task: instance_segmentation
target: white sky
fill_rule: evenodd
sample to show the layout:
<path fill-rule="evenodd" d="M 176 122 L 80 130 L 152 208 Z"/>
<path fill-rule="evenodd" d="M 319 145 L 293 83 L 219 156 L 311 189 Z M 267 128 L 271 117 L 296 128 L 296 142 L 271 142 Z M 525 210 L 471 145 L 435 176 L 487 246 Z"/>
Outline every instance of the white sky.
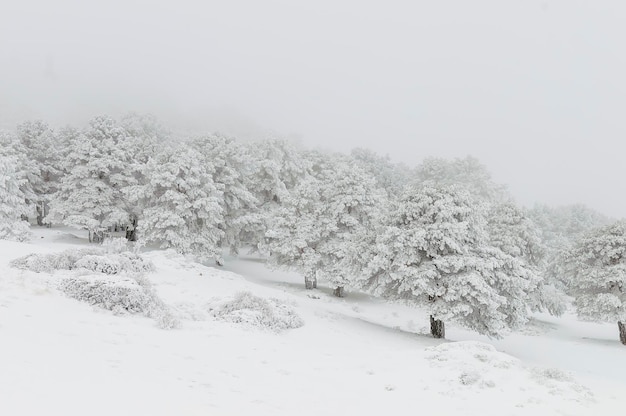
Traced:
<path fill-rule="evenodd" d="M 150 112 L 175 124 L 250 137 L 273 130 L 284 136 L 301 137 L 304 142 L 343 151 L 356 146 L 367 147 L 413 166 L 427 156 L 460 157 L 470 154 L 485 162 L 499 182 L 507 183 L 520 202 L 559 204 L 581 202 L 615 217 L 626 216 L 625 168 L 626 144 L 626 2 L 595 0 L 516 0 L 366 1 L 352 0 L 280 1 L 276 0 L 166 1 L 3 0 L 0 4 L 0 126 L 10 127 L 26 118 L 38 117 L 54 123 L 81 123 L 99 113 L 115 115 L 129 111 Z"/>

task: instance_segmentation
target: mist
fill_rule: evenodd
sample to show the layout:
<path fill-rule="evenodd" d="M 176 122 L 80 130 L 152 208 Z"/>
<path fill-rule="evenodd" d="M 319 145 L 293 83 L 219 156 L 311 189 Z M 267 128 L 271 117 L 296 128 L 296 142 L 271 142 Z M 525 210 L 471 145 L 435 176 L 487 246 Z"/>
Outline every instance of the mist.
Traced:
<path fill-rule="evenodd" d="M 528 205 L 538 202 L 556 205 L 580 202 L 609 215 L 622 218 L 626 212 L 626 194 L 623 190 L 626 125 L 621 121 L 626 109 L 626 56 L 624 51 L 626 4 L 615 1 L 475 1 L 417 2 L 329 1 L 301 2 L 279 1 L 118 1 L 97 2 L 32 0 L 2 4 L 0 12 L 0 128 L 11 128 L 25 119 L 40 118 L 54 125 L 80 124 L 101 113 L 116 116 L 131 111 L 152 113 L 170 127 L 192 131 L 219 131 L 246 139 L 276 135 L 300 140 L 306 144 L 345 152 L 354 147 L 367 147 L 413 167 L 427 156 L 452 157 L 475 156 L 488 166 L 497 182 L 506 183 L 519 202 Z"/>

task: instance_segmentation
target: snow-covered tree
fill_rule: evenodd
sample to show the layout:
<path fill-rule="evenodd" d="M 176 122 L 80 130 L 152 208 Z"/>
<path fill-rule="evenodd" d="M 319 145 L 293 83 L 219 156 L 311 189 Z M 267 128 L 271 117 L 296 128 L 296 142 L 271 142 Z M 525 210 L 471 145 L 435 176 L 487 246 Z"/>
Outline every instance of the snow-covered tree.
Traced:
<path fill-rule="evenodd" d="M 453 320 L 481 333 L 497 337 L 507 330 L 517 328 L 527 321 L 528 313 L 527 297 L 536 287 L 538 278 L 523 261 L 506 253 L 490 244 L 486 229 L 485 206 L 471 198 L 467 192 L 453 187 L 409 186 L 391 213 L 387 225 L 370 244 L 369 252 L 362 254 L 359 260 L 361 286 L 380 296 L 423 306 L 429 310 L 431 317 L 431 333 L 436 337 L 445 337 L 444 321 Z"/>
<path fill-rule="evenodd" d="M 15 171 L 14 175 L 19 184 L 19 188 L 27 208 L 23 213 L 23 219 L 27 221 L 31 217 L 36 215 L 36 202 L 38 198 L 33 186 L 33 184 L 38 182 L 38 177 L 39 173 L 35 160 L 31 158 L 26 149 L 16 134 L 3 131 L 0 134 L 0 156 L 8 157 L 13 160 L 13 164 Z"/>
<path fill-rule="evenodd" d="M 138 222 L 146 206 L 142 203 L 147 200 L 136 197 L 141 193 L 136 189 L 143 187 L 149 180 L 146 174 L 148 161 L 155 156 L 170 138 L 170 134 L 153 116 L 130 113 L 121 118 L 120 124 L 125 132 L 125 140 L 119 144 L 125 157 L 126 168 L 117 174 L 117 182 L 123 197 L 123 207 L 128 215 L 128 223 L 124 225 L 126 229 L 126 238 L 130 241 L 137 241 Z"/>
<path fill-rule="evenodd" d="M 85 130 L 65 129 L 59 133 L 59 140 L 69 148 L 63 160 L 62 169 L 65 173 L 51 202 L 51 209 L 47 222 L 59 221 L 71 226 L 88 229 L 91 241 L 101 241 L 106 231 L 110 229 L 125 229 L 129 240 L 135 240 L 138 220 L 144 207 L 136 196 L 138 188 L 146 182 L 145 171 L 147 162 L 162 144 L 166 135 L 164 131 L 152 117 L 131 114 L 123 118 L 120 122 L 104 116 L 94 118 Z"/>
<path fill-rule="evenodd" d="M 0 239 L 14 240 L 19 241 L 25 241 L 29 235 L 29 224 L 21 218 L 27 213 L 27 208 L 24 195 L 20 189 L 20 180 L 17 176 L 15 167 L 17 159 L 6 156 L 0 155 Z"/>
<path fill-rule="evenodd" d="M 256 142 L 252 142 L 248 144 L 250 156 L 255 160 L 255 170 L 252 179 L 253 190 L 259 194 L 258 198 L 261 204 L 272 202 L 279 203 L 300 181 L 306 174 L 310 167 L 299 149 L 293 144 L 286 140 L 278 139 L 269 139 Z"/>
<path fill-rule="evenodd" d="M 368 149 L 360 148 L 356 148 L 351 151 L 351 156 L 356 160 L 359 165 L 375 178 L 378 186 L 387 191 L 389 197 L 395 197 L 399 196 L 406 185 L 410 182 L 412 174 L 411 170 L 405 165 L 398 163 L 393 163 L 388 156 L 381 156 Z"/>
<path fill-rule="evenodd" d="M 248 143 L 249 153 L 253 161 L 254 172 L 249 176 L 248 188 L 256 198 L 261 221 L 256 232 L 249 232 L 246 239 L 256 249 L 264 248 L 265 235 L 271 222 L 278 214 L 282 202 L 289 194 L 308 174 L 310 167 L 308 161 L 302 156 L 302 152 L 294 145 L 285 140 L 275 139 L 270 139 L 261 141 Z"/>
<path fill-rule="evenodd" d="M 543 273 L 546 266 L 546 256 L 547 250 L 541 240 L 541 231 L 523 210 L 510 201 L 489 205 L 487 226 L 490 244 L 507 254 L 516 258 L 525 263 L 530 271 L 541 277 L 536 288 L 530 295 L 530 306 L 533 311 L 547 311 L 554 315 L 560 315 L 565 311 L 566 303 L 565 296 L 552 279 Z"/>
<path fill-rule="evenodd" d="M 25 122 L 17 126 L 17 137 L 24 159 L 29 160 L 26 164 L 31 172 L 28 176 L 28 180 L 34 194 L 31 203 L 35 206 L 37 225 L 43 225 L 43 219 L 49 210 L 49 203 L 51 196 L 56 190 L 62 173 L 61 166 L 61 156 L 60 143 L 52 129 L 45 122 L 37 120 Z"/>
<path fill-rule="evenodd" d="M 120 224 L 126 224 L 130 221 L 128 213 L 124 208 L 124 200 L 120 189 L 127 184 L 125 173 L 127 168 L 127 157 L 121 144 L 126 138 L 125 130 L 115 121 L 106 117 L 97 117 L 91 121 L 88 129 L 71 138 L 70 150 L 64 163 L 66 173 L 51 201 L 51 208 L 47 221 L 58 221 L 67 225 L 88 230 L 90 241 L 101 242 L 107 229 Z"/>
<path fill-rule="evenodd" d="M 147 165 L 146 176 L 149 180 L 144 186 L 136 189 L 138 196 L 146 207 L 143 211 L 138 227 L 141 242 L 156 243 L 162 248 L 172 248 L 181 253 L 216 259 L 217 264 L 222 264 L 220 243 L 225 235 L 220 226 L 223 222 L 223 188 L 213 181 L 214 167 L 192 147 L 183 144 L 178 146 L 163 149 L 155 158 L 150 160 Z"/>
<path fill-rule="evenodd" d="M 492 180 L 491 175 L 487 169 L 478 159 L 469 156 L 462 159 L 458 158 L 453 160 L 449 160 L 441 158 L 426 158 L 415 170 L 416 181 L 420 184 L 442 187 L 445 186 L 455 186 L 466 190 L 472 194 L 474 198 L 479 198 L 485 201 L 506 201 L 510 198 L 504 185 L 497 184 Z"/>
<path fill-rule="evenodd" d="M 559 252 L 568 248 L 585 234 L 591 230 L 608 224 L 611 222 L 609 218 L 602 214 L 582 204 L 574 204 L 565 206 L 555 207 L 551 207 L 547 205 L 536 205 L 529 212 L 530 218 L 537 224 L 541 231 L 541 238 L 548 251 L 547 256 L 549 258 L 559 254 Z"/>
<path fill-rule="evenodd" d="M 250 242 L 246 241 L 247 235 L 257 233 L 262 227 L 262 220 L 257 208 L 258 202 L 250 189 L 250 178 L 254 173 L 254 161 L 246 148 L 231 138 L 217 135 L 209 135 L 191 140 L 190 145 L 199 152 L 212 167 L 213 181 L 223 193 L 223 197 L 220 202 L 222 209 L 223 221 L 218 225 L 224 234 L 219 245 L 223 247 L 229 247 L 232 253 L 236 254 L 242 245 Z"/>
<path fill-rule="evenodd" d="M 607 226 L 593 230 L 583 236 L 571 247 L 563 252 L 558 258 L 555 266 L 550 269 L 559 278 L 565 281 L 570 295 L 574 297 L 574 304 L 578 315 L 581 319 L 596 321 L 617 322 L 621 342 L 626 346 L 626 221 L 622 220 Z"/>
<path fill-rule="evenodd" d="M 351 284 L 353 278 L 344 261 L 352 249 L 354 238 L 361 233 L 363 228 L 372 227 L 385 201 L 384 194 L 376 187 L 374 179 L 363 170 L 351 159 L 340 155 L 326 155 L 316 152 L 310 152 L 308 157 L 311 162 L 311 174 L 301 181 L 290 194 L 283 198 L 281 207 L 270 229 L 266 234 L 271 265 L 299 270 L 305 276 L 305 288 L 310 289 L 316 288 L 318 279 L 328 280 L 335 289 L 335 295 L 343 297 L 344 286 Z"/>

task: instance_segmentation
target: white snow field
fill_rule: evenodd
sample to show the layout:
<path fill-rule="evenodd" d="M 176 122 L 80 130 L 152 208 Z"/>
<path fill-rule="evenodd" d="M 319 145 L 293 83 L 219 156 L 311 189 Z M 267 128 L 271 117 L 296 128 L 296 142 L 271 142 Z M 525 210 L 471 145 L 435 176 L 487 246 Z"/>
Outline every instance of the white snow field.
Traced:
<path fill-rule="evenodd" d="M 142 255 L 154 264 L 154 270 L 137 279 L 125 274 L 109 275 L 84 269 L 37 273 L 10 267 L 11 260 L 33 253 L 50 253 L 89 247 L 83 233 L 63 228 L 35 229 L 31 244 L 0 241 L 0 415 L 423 415 L 622 415 L 626 406 L 626 348 L 619 343 L 616 325 L 578 322 L 572 314 L 559 319 L 537 314 L 525 330 L 495 341 L 447 324 L 447 340 L 435 340 L 428 335 L 428 316 L 422 311 L 348 291 L 346 299 L 333 298 L 329 287 L 305 292 L 300 275 L 266 270 L 261 259 L 253 256 L 227 257 L 225 268 L 202 266 L 170 251 L 150 250 Z M 98 283 L 101 288 L 119 281 L 122 288 L 143 290 L 156 300 L 158 312 L 117 313 L 68 296 L 61 291 L 68 278 Z"/>

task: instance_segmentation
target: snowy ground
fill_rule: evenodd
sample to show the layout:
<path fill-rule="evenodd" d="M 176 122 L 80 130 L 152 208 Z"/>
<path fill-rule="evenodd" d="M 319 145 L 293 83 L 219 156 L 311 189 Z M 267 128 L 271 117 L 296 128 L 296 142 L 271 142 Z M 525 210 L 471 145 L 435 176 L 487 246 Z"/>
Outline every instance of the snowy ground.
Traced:
<path fill-rule="evenodd" d="M 580 323 L 571 314 L 559 319 L 539 314 L 523 332 L 495 341 L 448 324 L 446 342 L 429 338 L 426 313 L 399 305 L 393 305 L 353 292 L 344 299 L 332 298 L 329 288 L 306 292 L 298 275 L 266 270 L 261 260 L 252 256 L 228 258 L 224 269 L 198 265 L 170 252 L 154 250 L 144 254 L 157 268 L 147 276 L 159 296 L 181 321 L 181 329 L 160 330 L 153 319 L 140 315 L 120 315 L 69 298 L 56 289 L 60 274 L 38 273 L 11 268 L 8 264 L 12 259 L 32 253 L 47 253 L 88 246 L 81 232 L 58 229 L 36 229 L 31 245 L 0 241 L 0 415 L 318 415 L 349 414 L 516 415 L 622 415 L 626 404 L 626 349 L 617 340 L 617 325 Z M 298 314 L 304 326 L 279 332 L 215 318 L 214 310 L 242 290 L 279 303 Z"/>

